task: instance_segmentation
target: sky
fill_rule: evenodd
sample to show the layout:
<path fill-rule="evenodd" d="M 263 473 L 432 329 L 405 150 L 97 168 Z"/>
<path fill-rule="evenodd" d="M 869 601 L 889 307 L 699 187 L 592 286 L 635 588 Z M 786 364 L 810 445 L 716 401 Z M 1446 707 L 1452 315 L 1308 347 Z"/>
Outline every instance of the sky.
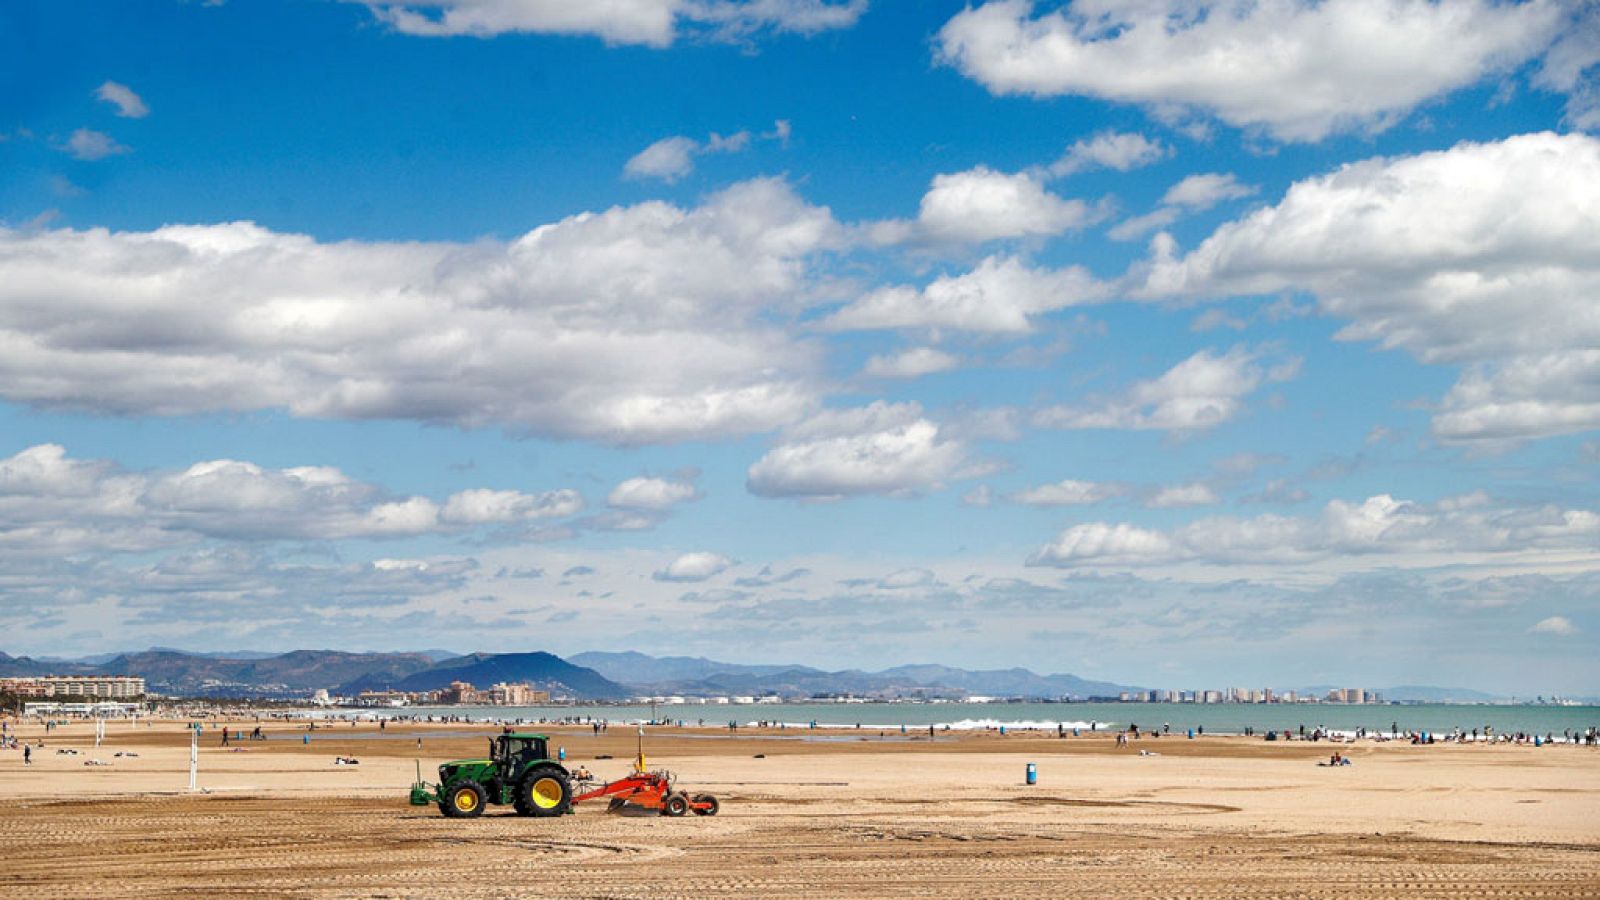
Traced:
<path fill-rule="evenodd" d="M 1600 691 L 1600 6 L 1581 0 L 1174 0 L 962 3 L 871 0 L 480 0 L 101 3 L 19 0 L 0 14 L 0 651 L 64 656 L 162 645 L 194 650 L 616 650 L 873 670 L 906 663 L 1028 668 L 1153 687 L 1442 684 L 1521 695 Z"/>

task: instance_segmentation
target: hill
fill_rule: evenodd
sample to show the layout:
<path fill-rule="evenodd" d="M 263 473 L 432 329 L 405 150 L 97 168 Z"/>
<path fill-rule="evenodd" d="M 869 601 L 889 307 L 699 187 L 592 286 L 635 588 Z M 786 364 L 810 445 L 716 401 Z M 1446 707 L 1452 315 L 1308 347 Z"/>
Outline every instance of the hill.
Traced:
<path fill-rule="evenodd" d="M 581 699 L 624 699 L 632 693 L 629 689 L 606 678 L 592 669 L 574 665 L 552 654 L 541 652 L 503 654 L 473 654 L 444 661 L 392 683 L 394 689 L 408 691 L 427 691 L 446 687 L 453 681 L 469 682 L 481 688 L 500 682 L 525 682 L 550 691 L 553 696 L 565 695 Z M 354 693 L 371 680 L 364 679 L 360 682 L 340 686 L 340 693 Z"/>
<path fill-rule="evenodd" d="M 1114 696 L 1130 687 L 1117 684 L 1085 680 L 1069 674 L 1040 675 L 1024 668 L 972 671 L 940 665 L 907 665 L 876 672 L 857 670 L 826 671 L 801 665 L 748 665 L 722 662 L 698 657 L 653 657 L 640 653 L 587 652 L 574 655 L 571 660 L 593 668 L 606 677 L 650 694 L 710 694 L 803 696 L 837 694 L 890 697 L 910 696 L 953 697 L 976 695 L 1054 699 L 1064 697 Z"/>

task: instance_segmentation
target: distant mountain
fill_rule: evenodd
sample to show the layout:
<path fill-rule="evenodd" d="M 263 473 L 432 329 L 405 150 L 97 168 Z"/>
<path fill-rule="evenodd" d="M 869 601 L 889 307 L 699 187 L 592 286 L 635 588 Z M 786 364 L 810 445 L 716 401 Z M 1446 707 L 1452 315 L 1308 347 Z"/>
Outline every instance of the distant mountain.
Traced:
<path fill-rule="evenodd" d="M 257 659 L 232 659 L 190 654 L 171 650 L 158 650 L 121 655 L 96 668 L 99 674 L 144 676 L 149 690 L 158 693 L 185 696 L 238 696 L 302 694 L 319 689 L 330 689 L 346 681 L 365 676 L 398 680 L 431 666 L 433 661 L 417 654 L 352 653 L 337 651 L 298 651 Z"/>
<path fill-rule="evenodd" d="M 1426 686 L 1397 686 L 1377 691 L 1385 700 L 1409 703 L 1452 702 L 1489 702 L 1506 699 L 1500 696 L 1470 689 Z"/>
<path fill-rule="evenodd" d="M 800 665 L 747 665 L 722 662 L 696 657 L 655 657 L 635 652 L 620 653 L 588 652 L 574 655 L 570 660 L 590 667 L 613 680 L 648 694 L 713 694 L 801 696 L 835 694 L 894 697 L 901 696 L 960 697 L 971 695 L 1042 698 L 1113 696 L 1131 688 L 1113 683 L 1089 681 L 1070 675 L 1039 675 L 1025 669 L 971 671 L 939 665 L 902 666 L 874 673 L 860 670 L 826 671 Z"/>
<path fill-rule="evenodd" d="M 725 663 L 699 657 L 654 657 L 638 652 L 605 652 L 591 651 L 573 655 L 567 659 L 574 664 L 591 668 L 610 680 L 631 685 L 641 685 L 702 680 L 716 675 L 763 676 L 789 671 L 816 672 L 820 670 L 798 665 L 746 665 Z"/>
<path fill-rule="evenodd" d="M 1083 698 L 1093 696 L 1116 696 L 1121 692 L 1135 689 L 1128 686 L 1113 683 L 1087 680 L 1068 674 L 1039 675 L 1025 668 L 971 671 L 939 665 L 910 665 L 885 670 L 879 675 L 909 679 L 919 684 L 936 685 L 961 689 L 971 694 L 1008 697 L 1019 696 L 1050 698 L 1068 696 Z"/>
<path fill-rule="evenodd" d="M 64 675 L 79 674 L 91 671 L 90 667 L 77 663 L 52 661 L 45 659 L 34 659 L 26 656 L 14 657 L 0 652 L 0 677 L 34 677 L 60 674 Z"/>
<path fill-rule="evenodd" d="M 574 665 L 548 652 L 503 654 L 473 654 L 444 661 L 391 683 L 394 689 L 406 691 L 427 691 L 446 687 L 453 681 L 470 682 L 481 689 L 500 682 L 525 682 L 550 691 L 554 695 L 566 695 L 582 699 L 621 699 L 630 695 L 630 690 L 608 679 L 591 669 Z M 340 693 L 355 693 L 370 684 L 370 677 L 340 686 Z"/>

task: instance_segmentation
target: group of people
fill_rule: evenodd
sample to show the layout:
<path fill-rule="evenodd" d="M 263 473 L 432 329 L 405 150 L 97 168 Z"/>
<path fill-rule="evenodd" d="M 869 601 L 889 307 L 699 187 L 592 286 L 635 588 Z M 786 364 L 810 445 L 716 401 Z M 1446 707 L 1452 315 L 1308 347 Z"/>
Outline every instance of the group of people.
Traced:
<path fill-rule="evenodd" d="M 242 728 L 233 730 L 230 734 L 229 726 L 224 725 L 221 731 L 221 746 L 229 746 L 231 741 L 239 741 L 246 739 L 246 734 Z M 248 740 L 258 741 L 267 739 L 258 724 L 253 730 L 248 733 Z"/>

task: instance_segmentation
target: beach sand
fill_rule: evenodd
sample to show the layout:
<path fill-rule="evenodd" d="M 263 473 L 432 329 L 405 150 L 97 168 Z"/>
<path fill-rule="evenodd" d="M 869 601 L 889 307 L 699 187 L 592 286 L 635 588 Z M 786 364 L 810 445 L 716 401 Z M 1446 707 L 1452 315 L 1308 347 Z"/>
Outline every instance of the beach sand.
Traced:
<path fill-rule="evenodd" d="M 50 733 L 27 769 L 19 751 L 0 751 L 0 789 L 7 805 L 0 836 L 0 896 L 25 898 L 203 895 L 358 897 L 990 896 L 1063 897 L 1600 897 L 1600 750 L 1568 747 L 1266 743 L 1257 738 L 1144 739 L 1119 748 L 1109 736 L 921 735 L 869 732 L 771 732 L 659 729 L 646 738 L 649 763 L 675 772 L 683 787 L 720 796 L 722 815 L 675 819 L 607 814 L 601 802 L 559 819 L 525 819 L 494 806 L 479 820 L 451 820 L 405 801 L 418 758 L 428 779 L 442 760 L 482 754 L 493 727 L 396 725 L 382 734 L 370 723 L 321 729 L 304 745 L 304 727 L 264 723 L 269 740 L 223 749 L 218 730 L 204 731 L 198 793 L 188 793 L 188 736 L 181 722 L 111 722 L 98 750 L 88 723 Z M 585 727 L 538 727 L 603 779 L 623 776 L 634 753 L 634 730 L 620 726 L 598 739 Z M 1317 767 L 1336 749 L 1356 761 L 1346 768 Z M 1026 763 L 1038 765 L 1039 784 L 1024 784 Z M 360 766 L 334 766 L 339 755 L 360 758 Z M 25 723 L 21 734 L 34 741 L 43 729 Z"/>

